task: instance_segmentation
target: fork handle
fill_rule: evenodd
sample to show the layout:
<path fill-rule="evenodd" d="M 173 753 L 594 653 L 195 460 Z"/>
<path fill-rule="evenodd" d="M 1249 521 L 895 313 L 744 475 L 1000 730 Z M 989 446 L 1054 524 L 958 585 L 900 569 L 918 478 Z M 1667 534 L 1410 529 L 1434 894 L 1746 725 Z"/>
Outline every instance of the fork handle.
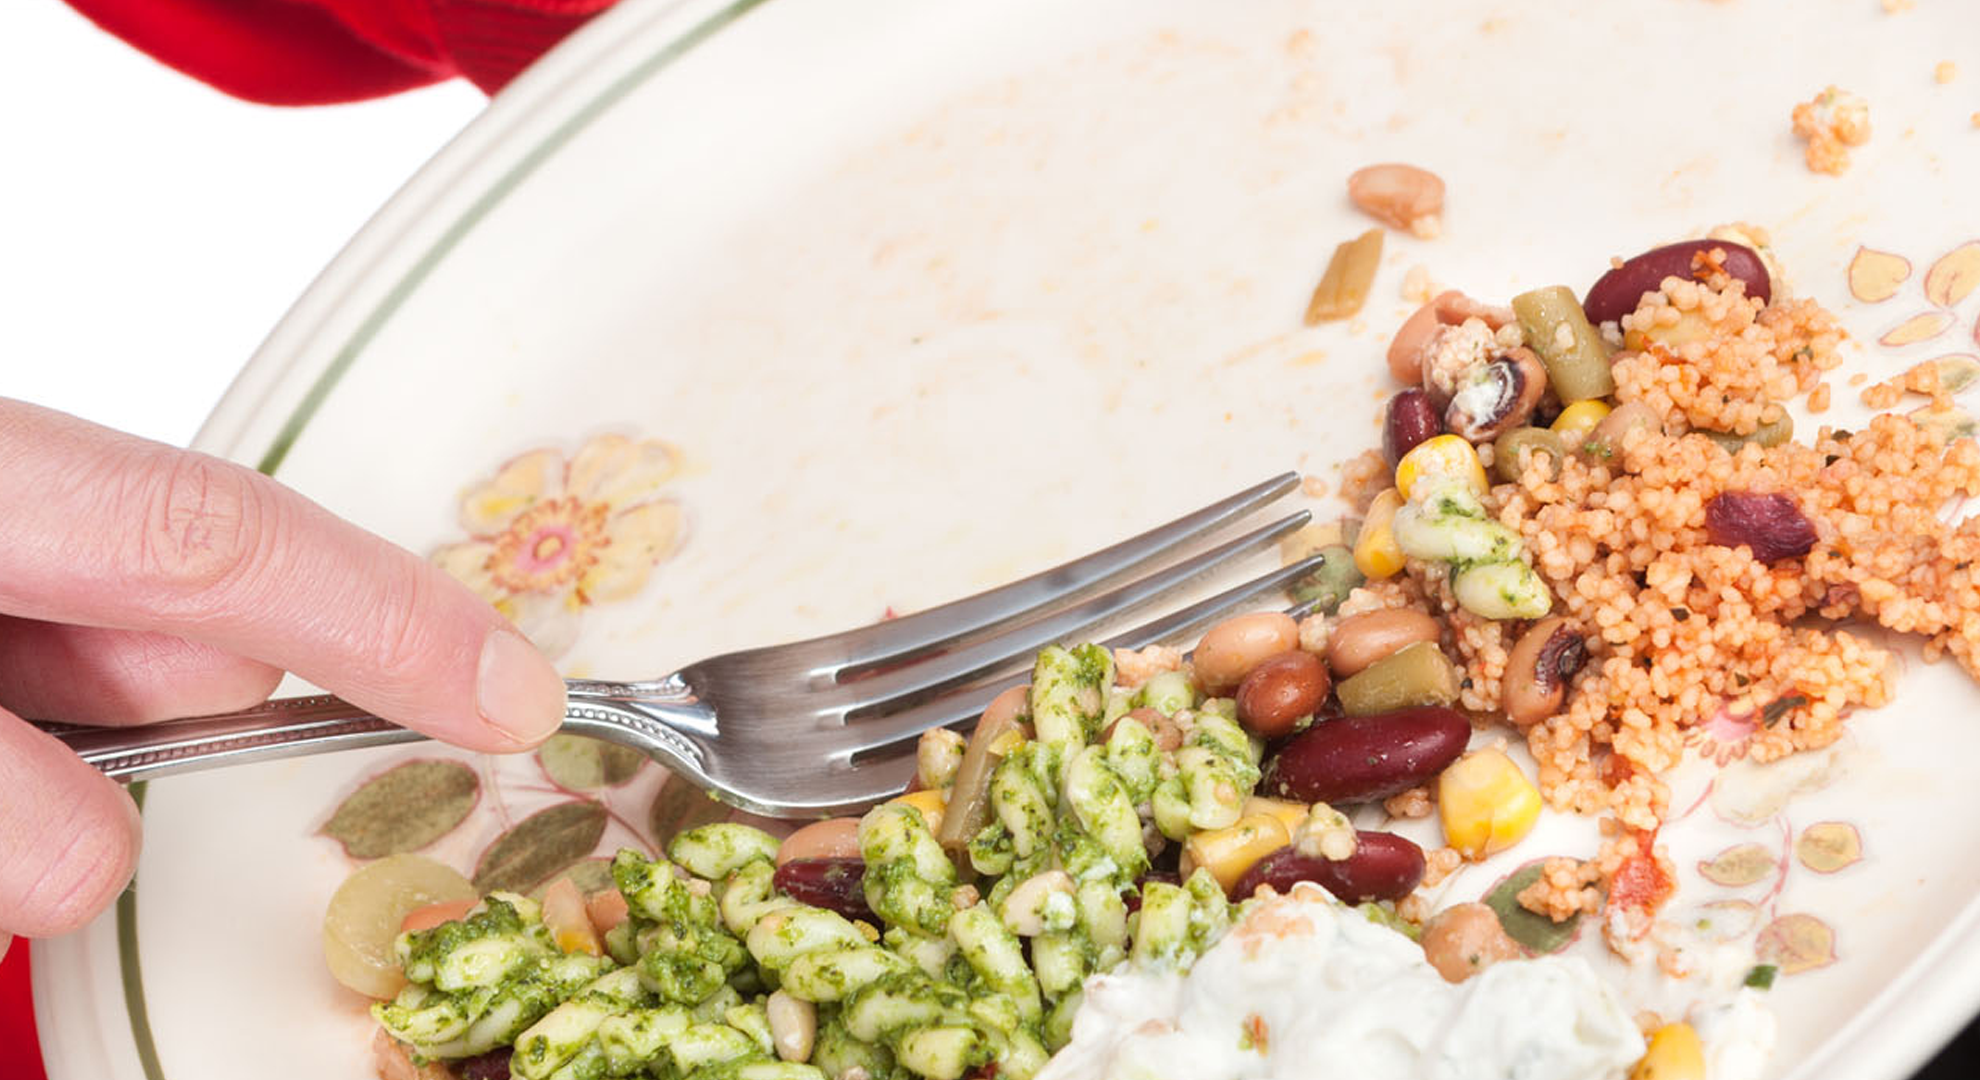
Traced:
<path fill-rule="evenodd" d="M 35 726 L 53 735 L 84 760 L 111 778 L 126 782 L 229 765 L 424 740 L 428 736 L 378 718 L 359 707 L 332 695 L 274 699 L 260 706 L 232 713 L 132 727 L 91 727 L 35 722 Z"/>

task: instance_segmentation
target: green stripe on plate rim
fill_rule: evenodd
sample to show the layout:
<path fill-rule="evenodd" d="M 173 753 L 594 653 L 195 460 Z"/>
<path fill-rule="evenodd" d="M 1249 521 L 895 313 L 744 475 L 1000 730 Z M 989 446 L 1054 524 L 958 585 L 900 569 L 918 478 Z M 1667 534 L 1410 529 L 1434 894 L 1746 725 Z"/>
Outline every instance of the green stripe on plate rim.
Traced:
<path fill-rule="evenodd" d="M 259 471 L 273 477 L 304 430 L 363 351 L 447 255 L 477 225 L 547 159 L 635 88 L 766 0 L 736 0 L 640 62 L 557 127 L 470 204 L 383 298 L 319 375 L 255 465 Z M 116 931 L 122 992 L 140 1065 L 147 1080 L 165 1080 L 151 1028 L 143 986 L 137 924 L 137 892 L 134 881 L 116 903 Z M 130 792 L 142 813 L 145 783 L 130 784 Z"/>

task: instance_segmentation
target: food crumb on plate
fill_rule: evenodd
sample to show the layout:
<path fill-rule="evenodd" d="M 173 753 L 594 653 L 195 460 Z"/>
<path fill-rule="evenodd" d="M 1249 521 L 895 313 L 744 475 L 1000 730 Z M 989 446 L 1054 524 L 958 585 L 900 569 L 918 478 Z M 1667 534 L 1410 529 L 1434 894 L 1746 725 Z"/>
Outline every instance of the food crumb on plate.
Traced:
<path fill-rule="evenodd" d="M 1951 60 L 1941 60 L 1934 67 L 1933 76 L 1936 83 L 1943 85 L 1951 83 L 1957 77 L 1957 64 Z"/>
<path fill-rule="evenodd" d="M 1869 105 L 1862 97 L 1831 85 L 1810 100 L 1796 105 L 1791 113 L 1792 131 L 1806 142 L 1804 157 L 1810 171 L 1838 176 L 1846 171 L 1850 162 L 1848 148 L 1865 144 L 1870 136 Z"/>
<path fill-rule="evenodd" d="M 1422 264 L 1414 264 L 1406 271 L 1401 283 L 1400 293 L 1403 299 L 1418 304 L 1426 303 L 1431 300 L 1435 292 L 1428 268 Z"/>

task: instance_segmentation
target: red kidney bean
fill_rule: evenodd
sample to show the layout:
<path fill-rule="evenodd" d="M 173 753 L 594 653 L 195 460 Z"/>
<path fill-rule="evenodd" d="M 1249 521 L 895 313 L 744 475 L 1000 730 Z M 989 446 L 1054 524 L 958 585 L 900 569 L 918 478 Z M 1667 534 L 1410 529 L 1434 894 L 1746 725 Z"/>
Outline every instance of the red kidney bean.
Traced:
<path fill-rule="evenodd" d="M 1271 740 L 1286 735 L 1300 718 L 1311 716 L 1326 699 L 1331 688 L 1331 680 L 1325 665 L 1317 655 L 1298 650 L 1291 650 L 1266 659 L 1246 675 L 1236 691 L 1236 706 L 1239 722 L 1254 734 Z"/>
<path fill-rule="evenodd" d="M 1268 764 L 1260 788 L 1262 794 L 1305 802 L 1351 803 L 1378 800 L 1425 783 L 1463 753 L 1471 732 L 1470 721 L 1453 709 L 1425 705 L 1388 713 L 1331 720 L 1315 725 L 1288 741 Z"/>
<path fill-rule="evenodd" d="M 1181 885 L 1182 881 L 1181 875 L 1175 870 L 1161 869 L 1152 869 L 1136 881 L 1137 888 L 1124 893 L 1123 898 L 1127 911 L 1131 914 L 1140 910 L 1142 900 L 1140 887 L 1152 882 L 1161 882 L 1173 885 Z"/>
<path fill-rule="evenodd" d="M 451 1070 L 461 1080 L 510 1080 L 511 1074 L 510 1064 L 512 1053 L 512 1047 L 502 1047 L 482 1054 L 448 1063 Z"/>
<path fill-rule="evenodd" d="M 1344 903 L 1353 904 L 1377 900 L 1399 900 L 1411 893 L 1421 881 L 1425 870 L 1425 856 L 1420 847 L 1405 838 L 1389 833 L 1357 830 L 1355 854 L 1342 861 L 1304 855 L 1291 845 L 1269 853 L 1257 862 L 1239 879 L 1232 897 L 1238 900 L 1249 898 L 1263 884 L 1285 893 L 1299 881 L 1314 881 Z"/>
<path fill-rule="evenodd" d="M 1408 451 L 1421 442 L 1443 433 L 1445 424 L 1428 394 L 1419 386 L 1399 392 L 1390 400 L 1383 425 L 1383 453 L 1392 469 Z"/>
<path fill-rule="evenodd" d="M 1770 274 L 1756 252 L 1742 245 L 1720 240 L 1694 240 L 1662 246 L 1640 254 L 1603 274 L 1587 291 L 1582 306 L 1591 323 L 1615 321 L 1635 310 L 1643 294 L 1657 291 L 1666 277 L 1694 278 L 1694 257 L 1717 249 L 1723 251 L 1723 267 L 1727 273 L 1745 283 L 1745 295 L 1767 303 L 1771 298 Z"/>
<path fill-rule="evenodd" d="M 1812 548 L 1817 538 L 1814 526 L 1789 495 L 1727 490 L 1714 497 L 1705 507 L 1705 527 L 1711 543 L 1727 547 L 1748 546 L 1757 562 L 1770 563 L 1783 559 L 1803 556 Z"/>
<path fill-rule="evenodd" d="M 773 877 L 774 888 L 799 902 L 834 911 L 849 919 L 864 919 L 877 925 L 878 921 L 867 906 L 863 889 L 864 863 L 859 858 L 796 858 L 779 866 Z"/>

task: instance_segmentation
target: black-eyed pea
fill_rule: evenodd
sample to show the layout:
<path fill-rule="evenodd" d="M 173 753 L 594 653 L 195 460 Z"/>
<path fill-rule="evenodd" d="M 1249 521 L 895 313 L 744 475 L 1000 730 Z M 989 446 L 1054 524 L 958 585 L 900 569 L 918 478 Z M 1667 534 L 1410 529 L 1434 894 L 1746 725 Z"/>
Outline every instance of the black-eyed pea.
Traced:
<path fill-rule="evenodd" d="M 1534 413 L 1548 387 L 1548 377 L 1544 366 L 1532 350 L 1515 348 L 1468 372 L 1461 380 L 1444 414 L 1444 428 L 1474 444 L 1493 441 L 1500 435 L 1523 425 Z"/>
<path fill-rule="evenodd" d="M 1506 670 L 1501 682 L 1502 706 L 1512 723 L 1524 728 L 1558 713 L 1565 702 L 1568 683 L 1587 659 L 1586 639 L 1576 625 L 1566 617 L 1555 616 L 1535 622 L 1520 638 L 1508 654 Z"/>

